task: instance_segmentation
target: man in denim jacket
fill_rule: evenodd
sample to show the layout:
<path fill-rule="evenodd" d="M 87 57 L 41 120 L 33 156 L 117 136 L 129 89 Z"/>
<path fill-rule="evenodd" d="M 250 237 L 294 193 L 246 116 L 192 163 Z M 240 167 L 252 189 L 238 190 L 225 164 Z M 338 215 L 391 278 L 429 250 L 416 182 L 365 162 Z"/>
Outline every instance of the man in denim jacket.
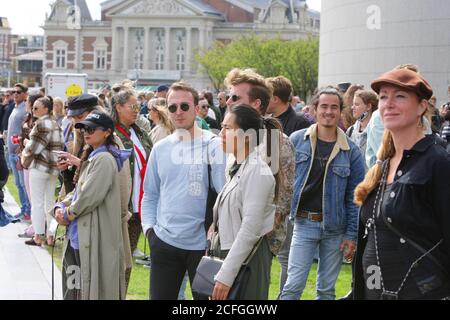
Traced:
<path fill-rule="evenodd" d="M 345 134 L 338 126 L 343 105 L 343 101 L 338 91 L 330 86 L 317 93 L 314 106 L 317 116 L 317 123 L 308 128 L 295 132 L 290 138 L 296 150 L 296 168 L 294 188 L 290 216 L 295 223 L 288 266 L 288 279 L 280 296 L 281 300 L 298 300 L 301 296 L 306 284 L 307 278 L 317 249 L 319 249 L 319 262 L 317 274 L 317 299 L 335 299 L 335 284 L 341 268 L 343 256 L 348 260 L 352 259 L 356 247 L 358 220 L 358 208 L 353 202 L 353 195 L 355 187 L 363 180 L 365 172 L 362 154 L 358 148 Z"/>

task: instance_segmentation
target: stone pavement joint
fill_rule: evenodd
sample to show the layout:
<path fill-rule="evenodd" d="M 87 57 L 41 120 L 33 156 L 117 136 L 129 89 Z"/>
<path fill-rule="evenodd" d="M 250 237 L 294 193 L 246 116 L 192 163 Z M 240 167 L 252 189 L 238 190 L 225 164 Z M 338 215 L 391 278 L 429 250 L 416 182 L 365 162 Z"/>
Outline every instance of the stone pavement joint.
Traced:
<path fill-rule="evenodd" d="M 10 224 L 5 227 L 0 227 L 0 300 L 51 300 L 52 296 L 52 259 L 45 246 L 41 247 L 31 246 L 27 246 L 24 242 L 28 239 L 20 238 L 17 235 L 22 233 L 30 225 L 22 222 L 14 224 Z M 5 201 L 2 205 L 5 210 L 12 215 L 19 213 L 20 209 L 8 190 L 5 187 Z M 62 280 L 60 271 L 54 263 L 55 285 L 55 300 L 62 300 Z"/>

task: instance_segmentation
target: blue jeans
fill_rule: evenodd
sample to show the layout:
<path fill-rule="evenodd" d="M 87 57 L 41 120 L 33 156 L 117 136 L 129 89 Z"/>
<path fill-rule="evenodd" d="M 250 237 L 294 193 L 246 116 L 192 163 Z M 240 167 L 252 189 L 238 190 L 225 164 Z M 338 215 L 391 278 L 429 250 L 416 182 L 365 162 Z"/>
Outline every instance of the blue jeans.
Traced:
<path fill-rule="evenodd" d="M 286 239 L 285 240 L 277 256 L 277 258 L 280 264 L 280 279 L 279 294 L 280 296 L 282 292 L 287 279 L 288 266 L 288 262 L 291 245 L 293 230 L 294 226 L 289 217 L 286 217 L 287 229 Z"/>
<path fill-rule="evenodd" d="M 8 152 L 8 161 L 13 172 L 16 186 L 18 190 L 19 197 L 21 204 L 21 214 L 30 214 L 31 210 L 31 206 L 27 195 L 25 187 L 24 180 L 23 170 L 17 170 L 16 165 L 16 163 L 19 158 L 19 156 L 15 154 L 12 154 Z"/>
<path fill-rule="evenodd" d="M 335 286 L 342 264 L 343 254 L 340 250 L 340 246 L 344 238 L 344 231 L 340 232 L 331 232 L 322 230 L 320 222 L 315 222 L 305 219 L 296 217 L 288 265 L 288 277 L 286 283 L 280 296 L 280 300 L 297 300 L 301 297 L 307 282 L 309 272 L 318 248 L 319 250 L 319 261 L 317 273 L 316 289 L 317 295 L 316 299 L 321 300 L 335 300 Z"/>

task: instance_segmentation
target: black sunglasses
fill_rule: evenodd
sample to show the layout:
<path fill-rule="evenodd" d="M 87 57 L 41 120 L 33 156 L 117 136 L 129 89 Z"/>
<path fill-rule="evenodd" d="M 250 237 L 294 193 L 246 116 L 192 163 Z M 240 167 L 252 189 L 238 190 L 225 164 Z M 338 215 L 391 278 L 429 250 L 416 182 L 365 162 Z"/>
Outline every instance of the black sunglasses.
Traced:
<path fill-rule="evenodd" d="M 90 135 L 91 135 L 96 132 L 95 131 L 99 129 L 104 131 L 106 130 L 102 127 L 98 127 L 92 128 L 94 127 L 90 127 L 84 126 L 86 127 L 80 128 L 80 131 L 82 134 L 87 133 Z"/>
<path fill-rule="evenodd" d="M 15 94 L 21 94 L 24 92 L 22 91 L 12 91 L 14 95 Z"/>
<path fill-rule="evenodd" d="M 233 94 L 235 95 L 233 95 L 230 97 L 233 102 L 236 102 L 241 99 L 241 97 L 237 95 Z"/>
<path fill-rule="evenodd" d="M 178 109 L 178 105 L 176 104 L 172 104 L 168 106 L 168 109 L 170 113 L 175 113 Z M 181 103 L 180 106 L 181 110 L 185 112 L 188 111 L 190 107 L 188 103 Z"/>

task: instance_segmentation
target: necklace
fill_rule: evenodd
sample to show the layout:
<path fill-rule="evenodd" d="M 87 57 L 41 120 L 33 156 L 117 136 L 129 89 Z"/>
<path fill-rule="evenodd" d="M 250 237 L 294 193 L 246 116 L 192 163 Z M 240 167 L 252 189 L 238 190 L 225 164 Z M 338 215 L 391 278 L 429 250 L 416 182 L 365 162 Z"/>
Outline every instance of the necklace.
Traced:
<path fill-rule="evenodd" d="M 366 238 L 368 234 L 369 230 L 373 229 L 374 237 L 375 249 L 377 264 L 379 272 L 380 277 L 381 291 L 382 289 L 381 298 L 383 300 L 398 300 L 400 291 L 401 291 L 409 276 L 414 267 L 425 257 L 441 244 L 443 240 L 440 241 L 429 250 L 423 254 L 411 264 L 411 265 L 403 279 L 400 285 L 396 291 L 391 291 L 386 289 L 385 286 L 381 268 L 378 244 L 377 231 L 375 219 L 379 217 L 381 212 L 381 206 L 383 201 L 383 197 L 386 189 L 387 181 L 387 177 L 389 169 L 389 159 L 384 161 L 382 165 L 383 167 L 382 176 L 376 195 L 373 209 L 372 216 L 366 223 L 365 233 L 364 238 Z"/>

